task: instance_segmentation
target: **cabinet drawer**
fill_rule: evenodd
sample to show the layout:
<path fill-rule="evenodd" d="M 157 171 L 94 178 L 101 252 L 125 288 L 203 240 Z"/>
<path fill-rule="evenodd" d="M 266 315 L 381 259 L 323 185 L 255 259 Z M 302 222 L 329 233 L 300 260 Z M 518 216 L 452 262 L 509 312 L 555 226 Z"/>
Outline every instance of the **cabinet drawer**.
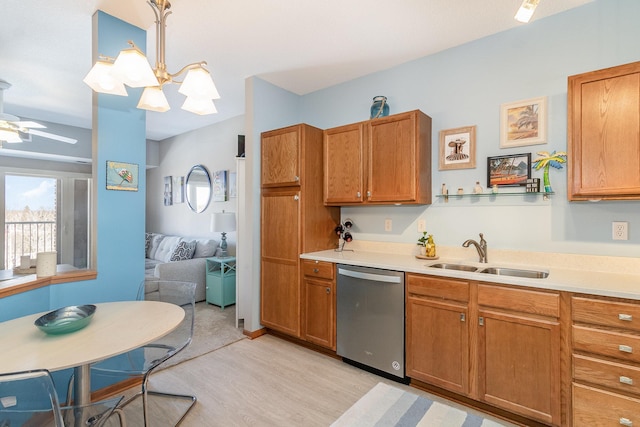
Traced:
<path fill-rule="evenodd" d="M 574 322 L 581 322 L 599 325 L 617 327 L 630 330 L 640 331 L 640 305 L 635 304 L 576 297 L 572 297 L 572 318 Z"/>
<path fill-rule="evenodd" d="M 305 276 L 323 278 L 329 279 L 333 279 L 335 274 L 335 268 L 333 263 L 311 260 L 303 260 L 303 273 Z"/>
<path fill-rule="evenodd" d="M 614 393 L 577 384 L 573 384 L 573 426 L 636 426 L 640 425 L 640 400 Z"/>
<path fill-rule="evenodd" d="M 573 325 L 573 348 L 580 351 L 607 356 L 623 360 L 640 363 L 640 337 L 633 335 L 590 328 Z"/>
<path fill-rule="evenodd" d="M 559 293 L 544 292 L 522 289 L 511 288 L 493 285 L 483 284 L 478 285 L 478 303 L 480 306 L 500 308 L 515 311 L 553 317 L 559 317 Z"/>
<path fill-rule="evenodd" d="M 573 376 L 574 380 L 587 382 L 626 393 L 632 393 L 640 396 L 640 368 L 625 364 L 596 359 L 581 355 L 574 355 L 573 372 Z"/>
<path fill-rule="evenodd" d="M 466 302 L 469 301 L 469 281 L 448 279 L 412 274 L 407 274 L 407 294 L 442 299 Z"/>

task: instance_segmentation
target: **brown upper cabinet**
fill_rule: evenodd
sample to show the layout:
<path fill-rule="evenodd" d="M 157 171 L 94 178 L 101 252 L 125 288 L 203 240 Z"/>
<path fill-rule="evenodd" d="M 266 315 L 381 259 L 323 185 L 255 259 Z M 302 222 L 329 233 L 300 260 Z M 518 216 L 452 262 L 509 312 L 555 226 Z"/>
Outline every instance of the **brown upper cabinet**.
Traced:
<path fill-rule="evenodd" d="M 333 206 L 367 204 L 431 204 L 431 118 L 418 110 L 324 130 L 324 204 Z"/>
<path fill-rule="evenodd" d="M 568 77 L 568 200 L 609 200 L 640 199 L 640 62 L 618 66 Z"/>
<path fill-rule="evenodd" d="M 299 140 L 307 135 L 300 131 L 300 127 L 296 126 L 292 126 L 279 131 L 267 133 L 262 136 L 261 179 L 261 185 L 263 188 L 274 187 L 300 186 L 301 166 L 302 146 Z"/>

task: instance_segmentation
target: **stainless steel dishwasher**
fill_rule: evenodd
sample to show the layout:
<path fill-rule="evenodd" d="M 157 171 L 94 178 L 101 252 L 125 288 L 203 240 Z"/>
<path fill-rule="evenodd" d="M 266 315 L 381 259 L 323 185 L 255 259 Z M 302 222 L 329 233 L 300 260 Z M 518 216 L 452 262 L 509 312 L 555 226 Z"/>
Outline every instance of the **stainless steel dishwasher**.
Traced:
<path fill-rule="evenodd" d="M 347 362 L 372 371 L 395 379 L 405 380 L 405 335 L 404 331 L 405 319 L 404 272 L 337 264 L 337 354 Z"/>

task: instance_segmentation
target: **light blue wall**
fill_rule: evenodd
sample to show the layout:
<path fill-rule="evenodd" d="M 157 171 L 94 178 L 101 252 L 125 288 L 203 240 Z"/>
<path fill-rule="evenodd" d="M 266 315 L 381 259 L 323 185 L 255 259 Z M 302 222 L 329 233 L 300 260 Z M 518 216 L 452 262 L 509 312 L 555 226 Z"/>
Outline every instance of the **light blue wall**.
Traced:
<path fill-rule="evenodd" d="M 392 114 L 419 108 L 433 118 L 432 151 L 434 161 L 432 167 L 434 195 L 439 193 L 441 184 L 446 183 L 450 191 L 462 186 L 468 194 L 477 180 L 486 187 L 486 159 L 490 156 L 530 152 L 535 159 L 537 151 L 567 150 L 567 76 L 640 60 L 638 45 L 640 38 L 640 2 L 633 0 L 597 0 L 590 4 L 501 33 L 317 92 L 302 97 L 300 120 L 321 128 L 328 128 L 367 119 L 372 96 L 387 95 Z M 354 238 L 364 240 L 414 242 L 417 238 L 417 219 L 425 219 L 428 232 L 433 233 L 437 243 L 456 246 L 482 231 L 493 248 L 622 256 L 640 256 L 640 202 L 567 202 L 566 168 L 550 171 L 551 183 L 556 194 L 547 202 L 518 198 L 487 200 L 472 203 L 467 199 L 444 202 L 434 198 L 434 204 L 426 207 L 359 207 L 342 209 L 342 217 L 349 216 L 355 221 Z M 499 148 L 499 104 L 540 96 L 548 97 L 548 144 L 506 149 Z M 477 125 L 477 167 L 473 169 L 439 171 L 437 162 L 439 130 Z M 611 238 L 611 221 L 628 221 L 630 241 L 614 243 Z M 384 218 L 393 219 L 393 232 L 384 232 Z M 542 177 L 542 172 L 533 171 L 533 177 Z"/>
<path fill-rule="evenodd" d="M 130 97 L 99 95 L 94 99 L 93 147 L 94 189 L 96 196 L 97 243 L 97 266 L 98 276 L 96 280 L 60 284 L 0 299 L 0 321 L 63 306 L 108 301 L 133 299 L 144 276 L 144 235 L 146 178 L 144 165 L 146 161 L 145 111 L 135 108 L 141 91 L 128 89 Z M 146 36 L 144 31 L 102 12 L 98 12 L 94 17 L 94 35 L 97 39 L 99 53 L 115 57 L 117 52 L 127 46 L 126 41 L 132 39 L 141 50 L 146 50 Z M 106 160 L 134 163 L 139 166 L 139 190 L 135 192 L 106 190 Z M 91 58 L 87 58 L 87 71 L 91 66 Z"/>

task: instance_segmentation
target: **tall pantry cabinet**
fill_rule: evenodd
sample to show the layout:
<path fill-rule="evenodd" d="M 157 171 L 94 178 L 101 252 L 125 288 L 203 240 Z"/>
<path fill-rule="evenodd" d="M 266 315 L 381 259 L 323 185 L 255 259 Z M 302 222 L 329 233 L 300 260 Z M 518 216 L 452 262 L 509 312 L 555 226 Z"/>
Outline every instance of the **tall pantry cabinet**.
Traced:
<path fill-rule="evenodd" d="M 339 221 L 339 207 L 325 207 L 323 202 L 322 155 L 323 131 L 305 124 L 300 124 L 262 133 L 261 140 L 261 322 L 264 326 L 299 338 L 303 336 L 302 324 L 305 290 L 302 284 L 301 253 L 334 248 L 338 245 L 334 230 Z"/>

